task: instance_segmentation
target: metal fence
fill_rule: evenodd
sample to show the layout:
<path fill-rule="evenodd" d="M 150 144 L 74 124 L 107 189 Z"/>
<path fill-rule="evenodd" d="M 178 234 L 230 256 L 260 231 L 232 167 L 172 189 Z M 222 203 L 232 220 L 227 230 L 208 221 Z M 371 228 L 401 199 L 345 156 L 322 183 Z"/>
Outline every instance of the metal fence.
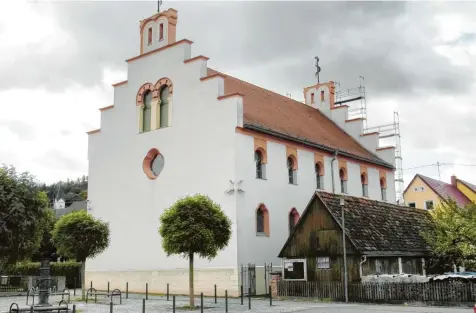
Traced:
<path fill-rule="evenodd" d="M 243 291 L 245 295 L 248 295 L 248 292 L 251 292 L 251 296 L 264 296 L 269 297 L 268 291 L 271 281 L 271 277 L 273 272 L 277 272 L 281 270 L 281 266 L 275 266 L 271 263 L 265 263 L 262 265 L 258 265 L 251 263 L 244 265 L 242 264 L 240 267 L 240 283 L 243 287 Z"/>
<path fill-rule="evenodd" d="M 350 302 L 366 302 L 389 303 L 414 302 L 423 302 L 444 304 L 467 303 L 472 303 L 476 302 L 476 283 L 471 282 L 453 281 L 443 281 L 439 282 L 415 283 L 348 283 L 348 297 Z M 344 285 L 340 282 L 320 282 L 298 281 L 277 281 L 277 295 L 287 297 L 308 297 L 340 301 L 344 301 Z"/>
<path fill-rule="evenodd" d="M 28 289 L 28 276 L 0 276 L 0 292 L 26 292 Z"/>

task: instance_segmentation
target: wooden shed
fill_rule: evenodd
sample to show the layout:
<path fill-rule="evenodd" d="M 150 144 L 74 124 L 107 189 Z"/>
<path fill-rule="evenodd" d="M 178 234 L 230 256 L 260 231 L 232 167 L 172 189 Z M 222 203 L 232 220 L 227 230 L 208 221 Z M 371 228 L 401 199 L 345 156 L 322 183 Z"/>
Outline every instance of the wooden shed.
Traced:
<path fill-rule="evenodd" d="M 398 275 L 402 274 L 425 275 L 424 259 L 429 253 L 429 248 L 421 233 L 431 228 L 431 215 L 424 210 L 400 206 L 381 201 L 371 200 L 367 198 L 356 197 L 319 191 L 314 194 L 278 256 L 283 259 L 283 279 L 288 280 L 331 281 L 343 281 L 343 251 L 342 210 L 344 210 L 348 276 L 350 282 L 361 281 L 365 276 L 374 275 Z M 345 200 L 342 207 L 340 199 Z"/>

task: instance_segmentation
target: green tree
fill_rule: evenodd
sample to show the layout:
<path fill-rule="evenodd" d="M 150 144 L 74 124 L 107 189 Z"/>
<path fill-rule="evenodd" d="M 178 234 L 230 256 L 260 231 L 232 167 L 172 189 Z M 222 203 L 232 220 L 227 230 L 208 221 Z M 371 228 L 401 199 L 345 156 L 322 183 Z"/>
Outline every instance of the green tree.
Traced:
<path fill-rule="evenodd" d="M 47 208 L 48 200 L 46 194 L 41 191 L 33 176 L 26 172 L 18 173 L 14 167 L 1 166 L 0 171 L 0 267 L 4 264 L 11 264 L 29 257 L 39 249 L 41 241 L 43 237 L 45 220 L 47 217 Z"/>
<path fill-rule="evenodd" d="M 85 296 L 85 265 L 87 258 L 93 257 L 104 251 L 109 246 L 110 235 L 108 223 L 104 222 L 95 218 L 84 211 L 76 211 L 63 216 L 59 219 L 54 228 L 52 236 L 53 240 L 59 254 L 69 258 L 73 258 L 77 261 L 82 262 L 81 272 L 82 292 L 83 300 Z"/>
<path fill-rule="evenodd" d="M 473 267 L 476 259 L 476 204 L 474 203 L 460 208 L 454 200 L 450 199 L 439 205 L 429 213 L 433 216 L 432 223 L 432 228 L 423 234 L 426 241 L 431 248 L 432 254 L 429 266 L 439 268 L 445 270 L 449 270 L 453 264 L 468 267 Z"/>
<path fill-rule="evenodd" d="M 179 200 L 165 211 L 160 218 L 161 225 L 158 231 L 162 238 L 162 246 L 168 256 L 176 254 L 189 259 L 189 295 L 190 307 L 194 307 L 194 255 L 211 260 L 223 249 L 227 246 L 231 235 L 231 222 L 221 209 L 219 205 L 213 202 L 209 197 L 203 195 L 187 196 Z"/>
<path fill-rule="evenodd" d="M 48 208 L 45 211 L 45 217 L 42 222 L 40 226 L 42 230 L 42 238 L 40 244 L 39 250 L 32 256 L 31 261 L 40 261 L 44 254 L 52 256 L 56 252 L 56 248 L 53 243 L 52 238 L 52 234 L 55 224 L 57 220 L 54 209 Z M 45 192 L 42 192 L 42 196 L 44 196 L 47 202 L 47 197 Z M 55 261 L 55 259 L 52 260 Z"/>

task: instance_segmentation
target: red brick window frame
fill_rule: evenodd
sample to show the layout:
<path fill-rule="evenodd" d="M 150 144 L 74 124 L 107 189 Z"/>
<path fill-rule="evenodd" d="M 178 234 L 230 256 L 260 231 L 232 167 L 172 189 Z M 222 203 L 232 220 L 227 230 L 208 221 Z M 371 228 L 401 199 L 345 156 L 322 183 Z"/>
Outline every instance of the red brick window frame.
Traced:
<path fill-rule="evenodd" d="M 296 225 L 300 217 L 299 212 L 295 209 L 297 208 L 292 208 L 289 212 L 288 216 L 289 230 L 290 235 L 292 231 Z"/>
<path fill-rule="evenodd" d="M 152 27 L 149 27 L 148 30 L 148 39 L 147 44 L 150 45 L 152 44 L 152 40 L 153 32 Z"/>
<path fill-rule="evenodd" d="M 264 204 L 260 204 L 256 210 L 256 232 L 257 236 L 264 235 L 269 237 L 270 236 L 269 217 L 269 212 L 267 208 Z"/>

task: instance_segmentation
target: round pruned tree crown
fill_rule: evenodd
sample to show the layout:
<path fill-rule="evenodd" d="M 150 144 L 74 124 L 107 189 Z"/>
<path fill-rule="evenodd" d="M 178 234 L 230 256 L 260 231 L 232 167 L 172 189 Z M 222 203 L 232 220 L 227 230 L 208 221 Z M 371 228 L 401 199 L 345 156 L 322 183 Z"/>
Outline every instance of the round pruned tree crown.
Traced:
<path fill-rule="evenodd" d="M 216 256 L 218 252 L 227 246 L 231 236 L 231 222 L 221 209 L 219 205 L 212 201 L 209 197 L 200 194 L 186 197 L 179 200 L 165 211 L 160 218 L 161 225 L 158 231 L 162 237 L 162 245 L 167 255 L 177 254 L 183 257 L 188 257 L 192 254 L 198 254 L 201 258 L 206 258 L 210 260 Z"/>
<path fill-rule="evenodd" d="M 58 253 L 69 258 L 73 258 L 77 261 L 84 262 L 88 258 L 93 257 L 102 252 L 108 247 L 110 238 L 109 228 L 109 224 L 100 220 L 96 219 L 85 211 L 77 211 L 65 215 L 59 219 L 54 228 L 52 237 L 57 249 Z"/>

